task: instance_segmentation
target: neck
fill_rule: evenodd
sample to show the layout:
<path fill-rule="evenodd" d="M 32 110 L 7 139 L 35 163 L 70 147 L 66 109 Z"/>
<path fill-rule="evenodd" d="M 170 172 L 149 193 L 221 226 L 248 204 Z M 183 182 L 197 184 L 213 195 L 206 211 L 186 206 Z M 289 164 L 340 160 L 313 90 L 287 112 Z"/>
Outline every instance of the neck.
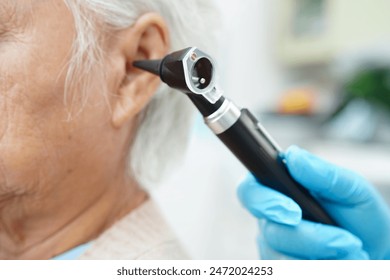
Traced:
<path fill-rule="evenodd" d="M 146 200 L 147 194 L 132 180 L 124 180 L 100 186 L 95 182 L 90 186 L 80 186 L 78 193 L 63 191 L 41 194 L 6 195 L 0 193 L 0 259 L 48 259 L 86 242 L 93 240 L 118 220 L 136 208 Z M 61 186 L 55 190 L 67 190 L 71 186 Z"/>

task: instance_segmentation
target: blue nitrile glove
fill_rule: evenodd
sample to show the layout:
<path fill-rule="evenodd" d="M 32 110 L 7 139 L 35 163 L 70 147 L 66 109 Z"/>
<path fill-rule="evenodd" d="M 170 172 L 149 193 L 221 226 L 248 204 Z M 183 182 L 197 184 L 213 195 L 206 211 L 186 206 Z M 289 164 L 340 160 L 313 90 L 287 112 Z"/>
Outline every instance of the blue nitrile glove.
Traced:
<path fill-rule="evenodd" d="M 283 256 L 290 258 L 311 259 L 390 259 L 390 213 L 389 208 L 379 194 L 365 179 L 350 171 L 331 164 L 297 147 L 293 146 L 289 148 L 285 154 L 287 167 L 294 179 L 309 190 L 342 228 L 320 224 L 302 220 L 300 207 L 289 198 L 258 183 L 253 176 L 249 176 L 239 187 L 238 194 L 242 203 L 255 217 L 259 218 L 262 234 L 259 239 L 262 257 L 266 259 L 279 258 Z"/>

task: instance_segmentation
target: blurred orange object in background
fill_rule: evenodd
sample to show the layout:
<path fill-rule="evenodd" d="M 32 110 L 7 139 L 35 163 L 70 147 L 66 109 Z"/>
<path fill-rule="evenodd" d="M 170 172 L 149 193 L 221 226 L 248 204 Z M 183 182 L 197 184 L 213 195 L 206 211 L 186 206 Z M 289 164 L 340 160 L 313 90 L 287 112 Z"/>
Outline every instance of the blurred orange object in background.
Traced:
<path fill-rule="evenodd" d="M 279 114 L 300 115 L 309 115 L 313 114 L 314 110 L 315 102 L 315 90 L 312 88 L 298 87 L 300 88 L 294 88 L 290 89 L 283 93 L 279 102 L 277 111 Z"/>

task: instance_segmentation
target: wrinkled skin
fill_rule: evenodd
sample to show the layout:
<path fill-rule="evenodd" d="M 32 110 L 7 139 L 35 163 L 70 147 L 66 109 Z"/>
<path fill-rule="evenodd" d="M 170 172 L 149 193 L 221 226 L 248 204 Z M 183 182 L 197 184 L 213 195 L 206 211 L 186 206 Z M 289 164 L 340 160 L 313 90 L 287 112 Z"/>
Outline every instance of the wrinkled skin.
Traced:
<path fill-rule="evenodd" d="M 126 157 L 134 135 L 137 115 L 146 106 L 158 86 L 158 79 L 125 66 L 137 57 L 150 58 L 161 56 L 167 49 L 166 31 L 163 21 L 155 14 L 146 15 L 132 27 L 119 32 L 114 36 L 106 37 L 103 44 L 107 49 L 104 65 L 108 73 L 102 85 L 102 79 L 93 80 L 85 93 L 73 87 L 66 98 L 73 100 L 72 107 L 65 106 L 64 97 L 65 79 L 75 33 L 72 14 L 61 0 L 42 1 L 14 0 L 0 2 L 0 259 L 43 259 L 52 257 L 73 247 L 93 239 L 115 222 L 141 204 L 147 198 L 135 179 L 126 174 Z M 112 94 L 108 95 L 103 90 L 104 86 Z M 85 105 L 83 96 L 89 96 Z M 69 120 L 70 109 L 73 116 Z"/>

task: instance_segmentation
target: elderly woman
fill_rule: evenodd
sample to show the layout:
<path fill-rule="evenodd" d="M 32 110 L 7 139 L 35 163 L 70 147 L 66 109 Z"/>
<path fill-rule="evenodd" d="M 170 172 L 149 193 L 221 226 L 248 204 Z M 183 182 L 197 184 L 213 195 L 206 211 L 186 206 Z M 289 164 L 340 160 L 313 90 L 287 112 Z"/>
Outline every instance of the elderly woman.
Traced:
<path fill-rule="evenodd" d="M 212 9 L 209 0 L 190 1 L 138 0 L 53 0 L 47 1 L 5 0 L 0 2 L 0 136 L 0 259 L 49 259 L 71 250 L 86 259 L 144 259 L 185 258 L 184 254 L 145 191 L 153 180 L 158 179 L 182 152 L 186 138 L 191 105 L 184 97 L 160 85 L 159 78 L 132 68 L 133 61 L 139 59 L 155 59 L 163 57 L 167 52 L 194 44 L 199 45 L 208 33 L 202 23 L 211 21 L 205 18 Z"/>

